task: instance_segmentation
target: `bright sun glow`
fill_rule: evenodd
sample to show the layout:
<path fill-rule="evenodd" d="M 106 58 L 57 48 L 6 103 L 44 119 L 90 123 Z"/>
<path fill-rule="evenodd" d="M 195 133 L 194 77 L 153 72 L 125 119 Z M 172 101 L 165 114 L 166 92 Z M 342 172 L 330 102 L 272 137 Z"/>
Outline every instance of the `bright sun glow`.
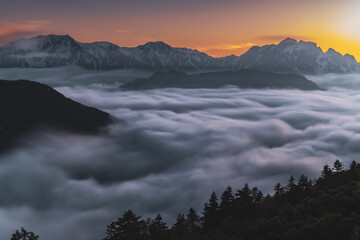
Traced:
<path fill-rule="evenodd" d="M 342 34 L 352 39 L 360 42 L 360 13 L 359 15 L 360 9 L 360 2 L 358 2 L 353 4 L 351 8 L 344 12 L 343 16 L 341 18 L 336 26 L 337 30 Z"/>

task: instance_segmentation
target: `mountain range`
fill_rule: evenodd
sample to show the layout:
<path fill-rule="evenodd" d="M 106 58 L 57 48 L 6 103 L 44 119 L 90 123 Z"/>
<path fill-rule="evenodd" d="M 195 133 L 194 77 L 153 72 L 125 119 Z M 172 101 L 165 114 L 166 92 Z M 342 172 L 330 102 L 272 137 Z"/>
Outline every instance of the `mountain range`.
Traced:
<path fill-rule="evenodd" d="M 254 46 L 241 56 L 232 55 L 220 58 L 214 58 L 200 51 L 184 48 L 175 48 L 163 42 L 151 42 L 133 48 L 123 47 L 107 42 L 80 43 L 68 35 L 40 35 L 29 39 L 21 38 L 0 47 L 0 68 L 18 67 L 23 68 L 42 68 L 75 65 L 90 69 L 100 70 L 123 69 L 146 69 L 155 70 L 199 72 L 216 71 L 236 71 L 250 69 L 281 73 L 311 74 L 338 73 L 350 73 L 360 70 L 360 65 L 352 55 L 343 55 L 330 48 L 326 53 L 314 43 L 296 40 L 288 38 L 278 44 L 266 45 L 262 47 Z"/>

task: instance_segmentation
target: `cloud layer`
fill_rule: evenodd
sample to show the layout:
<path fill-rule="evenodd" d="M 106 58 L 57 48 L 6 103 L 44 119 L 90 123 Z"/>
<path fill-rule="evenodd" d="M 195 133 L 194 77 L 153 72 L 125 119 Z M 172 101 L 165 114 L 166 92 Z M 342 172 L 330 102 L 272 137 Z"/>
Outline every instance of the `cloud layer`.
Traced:
<path fill-rule="evenodd" d="M 169 222 L 174 220 L 179 212 L 186 212 L 190 206 L 200 211 L 213 189 L 220 194 L 228 184 L 240 189 L 246 182 L 253 186 L 257 186 L 265 192 L 271 192 L 276 182 L 285 183 L 290 175 L 298 176 L 304 174 L 312 178 L 318 176 L 324 163 L 332 164 L 337 157 L 347 163 L 359 157 L 360 131 L 360 91 L 335 88 L 331 84 L 320 78 L 316 79 L 318 83 L 323 82 L 331 90 L 307 92 L 291 90 L 241 90 L 234 88 L 185 90 L 181 89 L 168 89 L 133 92 L 129 91 L 123 92 L 114 87 L 118 85 L 111 80 L 108 84 L 96 83 L 94 75 L 75 70 L 72 79 L 78 79 L 71 84 L 63 75 L 53 79 L 43 73 L 41 81 L 57 86 L 57 90 L 79 102 L 105 110 L 118 119 L 109 129 L 108 133 L 100 136 L 83 136 L 64 133 L 46 132 L 29 135 L 20 147 L 0 158 L 0 239 L 7 239 L 16 228 L 23 226 L 34 231 L 44 239 L 60 240 L 65 239 L 93 240 L 102 238 L 107 224 L 130 208 L 143 216 L 153 216 L 160 211 Z M 114 72 L 106 73 L 97 74 L 101 80 L 114 76 Z M 120 82 L 129 72 L 117 72 Z M 0 77 L 13 74 L 8 70 L 0 73 Z M 85 84 L 90 75 L 90 84 Z M 61 77 L 65 83 L 61 85 Z"/>

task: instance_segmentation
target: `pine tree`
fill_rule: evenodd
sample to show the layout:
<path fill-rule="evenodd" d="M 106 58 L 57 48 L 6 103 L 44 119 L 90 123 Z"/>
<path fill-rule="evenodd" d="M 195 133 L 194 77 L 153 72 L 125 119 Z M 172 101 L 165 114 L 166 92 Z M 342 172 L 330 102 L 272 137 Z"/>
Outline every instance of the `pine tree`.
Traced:
<path fill-rule="evenodd" d="M 186 224 L 190 232 L 196 231 L 199 230 L 200 226 L 200 218 L 199 216 L 193 208 L 190 208 L 188 213 L 187 215 Z"/>
<path fill-rule="evenodd" d="M 159 213 L 156 218 L 153 220 L 151 220 L 148 229 L 149 227 L 149 239 L 154 240 L 160 240 L 165 239 L 167 238 L 167 234 L 168 228 L 165 222 L 164 223 L 162 217 Z"/>
<path fill-rule="evenodd" d="M 106 240 L 139 240 L 143 239 L 146 234 L 146 229 L 145 222 L 140 220 L 141 216 L 136 216 L 131 210 L 127 210 L 129 211 L 124 212 L 123 217 L 118 219 L 107 226 L 106 235 L 107 236 L 103 239 Z"/>
<path fill-rule="evenodd" d="M 312 181 L 307 178 L 306 176 L 302 175 L 301 175 L 298 182 L 297 187 L 298 185 L 298 194 L 303 197 L 307 196 L 311 193 L 312 187 Z"/>
<path fill-rule="evenodd" d="M 325 165 L 323 168 L 322 172 L 321 173 L 321 178 L 325 179 L 331 176 L 333 172 L 332 171 L 330 167 L 328 166 L 330 165 Z"/>
<path fill-rule="evenodd" d="M 213 192 L 210 198 L 208 203 L 206 203 L 203 212 L 203 216 L 202 221 L 203 229 L 206 231 L 211 230 L 215 230 L 218 224 L 218 220 L 219 214 L 218 209 L 219 211 L 219 206 L 217 196 L 215 192 Z"/>
<path fill-rule="evenodd" d="M 237 203 L 241 205 L 244 208 L 248 207 L 252 205 L 253 201 L 252 193 L 247 183 L 245 183 L 244 187 L 240 190 L 237 191 L 236 196 Z"/>
<path fill-rule="evenodd" d="M 355 172 L 357 168 L 358 165 L 356 161 L 354 160 L 353 160 L 350 165 L 349 169 L 351 172 Z"/>
<path fill-rule="evenodd" d="M 187 239 L 189 234 L 188 231 L 186 218 L 185 218 L 184 214 L 179 214 L 176 222 L 173 226 L 171 230 L 172 234 L 174 239 Z"/>
<path fill-rule="evenodd" d="M 221 201 L 220 206 L 219 208 L 222 215 L 226 216 L 230 213 L 234 199 L 234 195 L 233 194 L 232 189 L 229 185 L 223 193 L 221 197 Z"/>
<path fill-rule="evenodd" d="M 359 165 L 356 161 L 352 161 L 349 168 L 350 175 L 351 179 L 355 180 L 359 179 L 356 177 L 359 175 L 360 171 L 360 163 Z"/>
<path fill-rule="evenodd" d="M 246 183 L 242 189 L 237 191 L 235 195 L 236 197 L 234 201 L 234 209 L 235 213 L 234 215 L 236 219 L 242 219 L 248 217 L 252 214 L 255 201 L 254 200 L 252 192 L 249 187 L 247 183 Z"/>
<path fill-rule="evenodd" d="M 286 197 L 289 202 L 293 204 L 297 201 L 298 196 L 301 197 L 298 194 L 298 189 L 296 184 L 295 183 L 295 178 L 291 175 L 288 181 L 288 183 L 285 188 L 286 190 Z"/>
<path fill-rule="evenodd" d="M 251 195 L 253 199 L 254 203 L 260 203 L 264 198 L 264 196 L 262 192 L 256 187 L 254 187 L 251 192 Z"/>
<path fill-rule="evenodd" d="M 277 183 L 274 188 L 275 193 L 274 196 L 275 198 L 279 199 L 284 193 L 284 189 L 281 185 L 280 183 Z"/>
<path fill-rule="evenodd" d="M 26 231 L 22 226 L 21 229 L 22 230 L 16 230 L 14 234 L 12 236 L 11 240 L 38 240 L 39 238 L 40 237 L 36 235 L 32 232 L 30 232 Z"/>
<path fill-rule="evenodd" d="M 334 167 L 333 168 L 337 173 L 342 171 L 343 169 L 343 164 L 337 159 L 334 163 Z"/>
<path fill-rule="evenodd" d="M 190 208 L 188 213 L 187 216 L 186 223 L 188 235 L 188 238 L 186 239 L 198 239 L 198 235 L 200 234 L 201 227 L 200 229 L 200 218 L 199 216 L 193 208 Z"/>
<path fill-rule="evenodd" d="M 286 187 L 286 189 L 288 192 L 291 191 L 295 190 L 296 185 L 295 182 L 295 178 L 291 175 L 288 181 L 288 183 Z"/>

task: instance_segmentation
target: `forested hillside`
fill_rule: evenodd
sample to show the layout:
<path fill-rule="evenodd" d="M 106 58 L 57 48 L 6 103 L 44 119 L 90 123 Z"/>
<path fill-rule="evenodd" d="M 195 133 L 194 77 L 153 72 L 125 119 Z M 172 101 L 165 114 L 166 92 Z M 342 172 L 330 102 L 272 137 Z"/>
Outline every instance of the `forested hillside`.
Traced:
<path fill-rule="evenodd" d="M 347 170 L 340 161 L 336 160 L 333 167 L 325 165 L 318 179 L 312 180 L 303 175 L 296 181 L 292 175 L 284 187 L 277 183 L 274 188 L 274 194 L 264 196 L 256 186 L 252 188 L 246 184 L 241 189 L 234 191 L 229 185 L 219 197 L 213 192 L 200 214 L 192 208 L 185 214 L 179 214 L 176 223 L 170 227 L 163 220 L 160 213 L 155 219 L 147 218 L 143 219 L 130 210 L 126 211 L 123 215 L 108 225 L 106 229 L 104 240 L 195 240 L 199 239 L 210 240 L 320 240 L 337 240 L 341 239 L 352 240 L 360 240 L 360 164 L 353 161 Z M 14 234 L 11 240 L 18 240 L 22 239 L 35 240 L 39 239 L 35 234 L 22 229 Z"/>
<path fill-rule="evenodd" d="M 143 239 L 160 240 L 164 239 L 185 240 L 199 239 L 224 240 L 240 239 L 249 240 L 295 240 L 299 239 L 316 240 L 324 239 L 329 240 L 347 239 L 351 240 L 360 239 L 360 164 L 353 161 L 346 171 L 338 159 L 332 168 L 327 165 L 324 166 L 320 177 L 312 181 L 302 175 L 297 181 L 291 175 L 286 186 L 276 184 L 273 195 L 264 196 L 258 188 L 252 188 L 247 184 L 241 189 L 233 191 L 231 187 L 227 187 L 220 197 L 213 193 L 204 208 L 201 214 L 197 214 L 192 207 L 186 215 L 180 213 L 174 226 L 169 228 L 163 220 L 160 214 L 154 219 L 143 220 L 129 209 L 124 215 L 107 226 L 105 240 L 128 240 Z"/>

